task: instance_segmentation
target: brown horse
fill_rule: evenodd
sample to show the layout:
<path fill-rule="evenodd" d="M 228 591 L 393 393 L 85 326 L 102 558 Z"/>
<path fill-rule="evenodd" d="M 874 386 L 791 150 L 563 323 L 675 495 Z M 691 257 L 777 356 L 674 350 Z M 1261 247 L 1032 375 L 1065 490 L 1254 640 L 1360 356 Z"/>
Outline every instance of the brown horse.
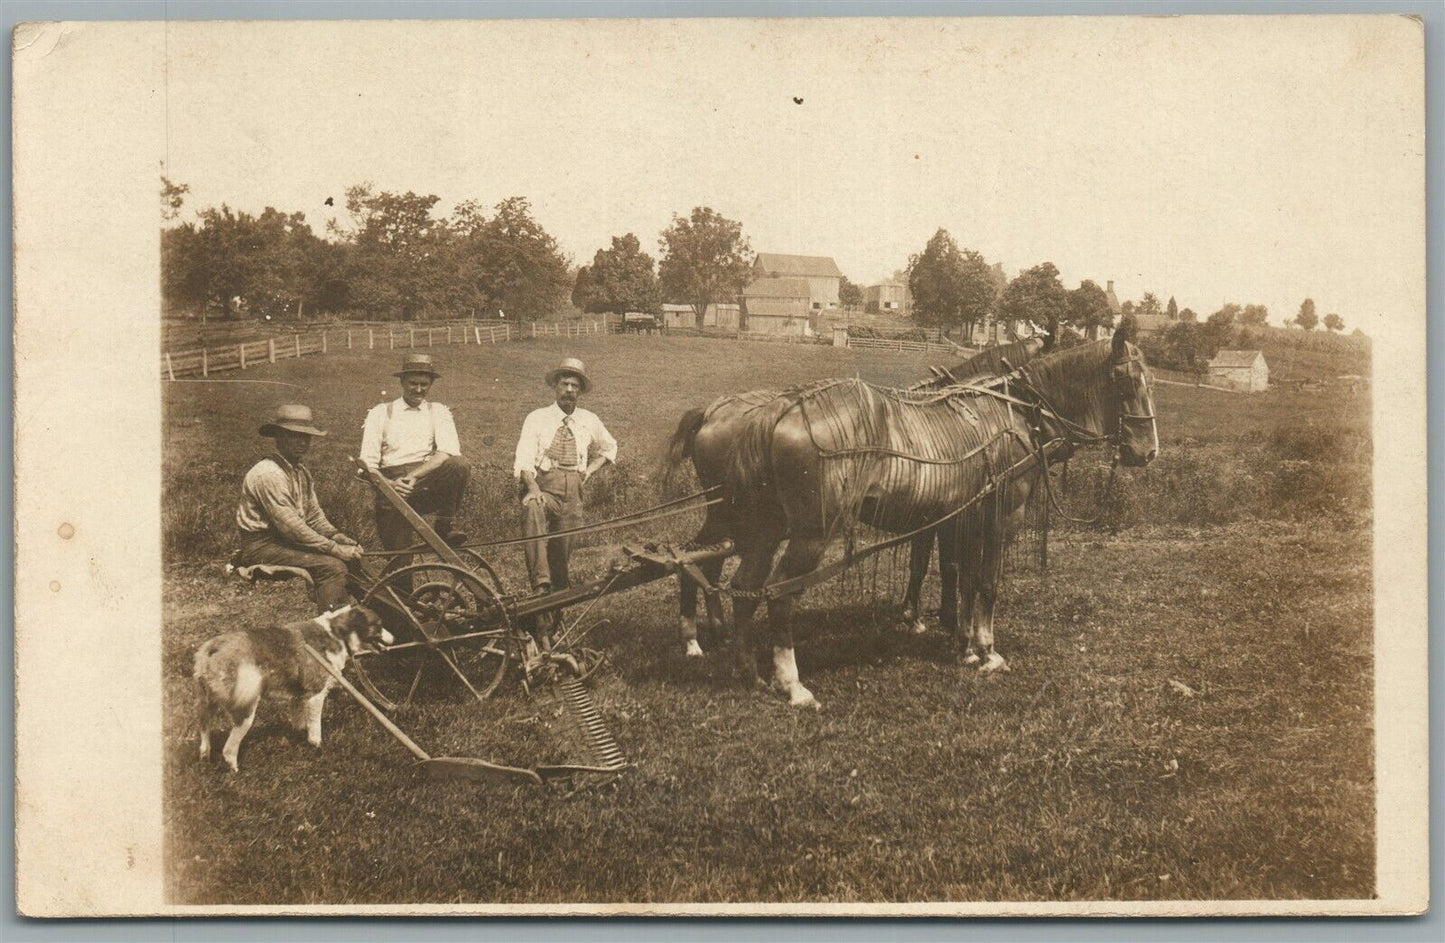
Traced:
<path fill-rule="evenodd" d="M 978 556 L 983 532 L 980 510 L 965 512 L 963 518 L 943 528 L 928 531 L 914 538 L 910 546 L 909 579 L 906 587 L 901 618 L 905 628 L 915 634 L 926 632 L 921 605 L 921 589 L 930 564 L 935 542 L 940 545 L 940 620 L 943 627 L 956 637 L 958 631 L 957 612 L 960 593 L 971 623 L 979 589 L 975 569 L 962 569 L 963 582 L 960 586 L 960 560 Z M 1054 343 L 1053 334 L 1045 334 L 986 349 L 946 371 L 939 371 L 929 380 L 916 385 L 911 389 L 936 389 L 953 384 L 975 384 L 1011 372 L 1037 356 L 1051 351 Z M 1009 532 L 1016 530 L 1025 506 L 1021 501 L 1013 520 L 1004 523 Z"/>
<path fill-rule="evenodd" d="M 775 513 L 734 514 L 732 534 L 742 561 L 732 581 L 736 640 L 746 674 L 757 677 L 750 642 L 752 620 L 765 582 L 790 580 L 815 571 L 827 546 L 857 521 L 892 533 L 907 533 L 947 517 L 987 493 L 981 531 L 986 550 L 981 565 L 985 575 L 996 569 L 1002 544 L 1002 524 L 1025 492 L 1018 473 L 1044 460 L 1043 442 L 1114 441 L 1121 464 L 1142 467 L 1157 456 L 1158 442 L 1144 356 L 1117 331 L 1114 338 L 1055 353 L 1023 365 L 1016 380 L 909 393 L 873 387 L 860 381 L 832 380 L 794 389 L 765 406 L 744 427 L 724 476 L 725 493 L 737 505 Z M 799 680 L 791 629 L 791 610 L 800 586 L 770 597 L 769 611 L 775 683 L 795 706 L 817 706 L 812 694 Z M 972 644 L 987 672 L 1004 666 L 1003 658 L 993 650 L 991 589 L 983 588 L 985 610 L 974 622 Z M 785 537 L 789 544 L 774 572 L 773 557 Z"/>
<path fill-rule="evenodd" d="M 720 397 L 707 406 L 686 411 L 670 441 L 666 460 L 670 475 L 690 458 L 700 482 L 707 488 L 722 483 L 734 447 L 748 423 L 766 415 L 766 408 L 784 394 L 765 389 Z M 1052 347 L 1053 336 L 1042 335 L 988 348 L 951 367 L 938 370 L 914 388 L 936 388 L 945 384 L 974 381 L 1012 370 Z M 738 515 L 757 513 L 781 514 L 783 510 L 766 495 L 754 495 L 709 506 L 703 526 L 693 541 L 697 544 L 713 544 L 732 537 Z M 702 653 L 697 616 L 698 587 L 691 580 L 681 580 L 679 629 L 688 657 L 700 657 Z M 922 582 L 932 555 L 935 532 L 917 537 L 911 549 L 909 593 L 905 600 L 910 612 L 917 613 Z M 717 597 L 707 597 L 708 614 L 701 626 L 713 634 L 722 630 L 723 617 Z M 721 559 L 700 566 L 705 577 L 716 586 L 725 562 Z M 957 566 L 951 569 L 956 585 Z"/>

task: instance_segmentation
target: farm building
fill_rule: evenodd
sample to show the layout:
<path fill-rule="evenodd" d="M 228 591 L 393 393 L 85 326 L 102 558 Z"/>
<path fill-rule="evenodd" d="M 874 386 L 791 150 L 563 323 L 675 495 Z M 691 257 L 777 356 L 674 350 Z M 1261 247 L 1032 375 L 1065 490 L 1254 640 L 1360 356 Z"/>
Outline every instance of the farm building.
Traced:
<path fill-rule="evenodd" d="M 808 281 L 802 278 L 770 277 L 756 279 L 745 287 L 743 294 L 743 312 L 746 330 L 753 332 L 806 335 L 810 333 L 811 296 Z"/>
<path fill-rule="evenodd" d="M 865 310 L 869 313 L 900 312 L 904 309 L 906 288 L 901 284 L 889 282 L 868 286 L 864 291 L 864 302 Z"/>
<path fill-rule="evenodd" d="M 1113 280 L 1108 280 L 1105 292 L 1107 303 L 1111 311 L 1116 317 L 1121 313 L 1122 307 L 1115 292 Z"/>
<path fill-rule="evenodd" d="M 1208 374 L 1211 384 L 1248 392 L 1264 391 L 1267 387 L 1269 370 L 1261 350 L 1220 350 L 1208 365 Z"/>
<path fill-rule="evenodd" d="M 1136 315 L 1134 317 L 1138 333 L 1144 335 L 1160 332 L 1172 326 L 1176 322 L 1171 320 L 1165 314 L 1155 315 Z"/>
<path fill-rule="evenodd" d="M 793 278 L 803 280 L 807 286 L 809 306 L 813 310 L 824 310 L 838 307 L 842 274 L 831 257 L 806 256 L 771 253 L 759 253 L 754 262 L 754 279 L 777 278 Z"/>
<path fill-rule="evenodd" d="M 708 305 L 704 312 L 703 327 L 727 331 L 737 331 L 739 324 L 740 305 L 736 304 L 722 304 L 714 303 Z M 692 306 L 683 304 L 663 304 L 663 319 L 667 328 L 697 328 L 695 312 Z"/>

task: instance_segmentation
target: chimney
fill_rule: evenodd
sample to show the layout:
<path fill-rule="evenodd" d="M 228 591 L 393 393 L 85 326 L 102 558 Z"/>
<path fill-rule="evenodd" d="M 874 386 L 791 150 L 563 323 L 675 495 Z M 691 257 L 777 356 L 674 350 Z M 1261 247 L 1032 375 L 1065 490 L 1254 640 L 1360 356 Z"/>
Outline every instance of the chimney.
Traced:
<path fill-rule="evenodd" d="M 1107 287 L 1106 292 L 1113 292 L 1114 284 L 1113 280 L 1107 280 Z"/>

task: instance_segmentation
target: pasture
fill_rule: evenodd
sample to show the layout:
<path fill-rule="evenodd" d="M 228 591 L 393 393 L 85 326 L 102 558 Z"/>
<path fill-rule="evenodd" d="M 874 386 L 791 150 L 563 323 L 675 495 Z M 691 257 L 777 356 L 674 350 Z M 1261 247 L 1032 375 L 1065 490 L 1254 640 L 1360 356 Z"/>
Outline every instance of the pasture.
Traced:
<path fill-rule="evenodd" d="M 1248 397 L 1176 386 L 1156 386 L 1162 456 L 1149 469 L 1122 471 L 1104 525 L 1057 530 L 1046 576 L 1021 563 L 1007 576 L 996 632 L 1013 671 L 985 679 L 960 663 L 944 635 L 894 633 L 902 577 L 871 570 L 806 593 L 797 614 L 799 667 L 823 710 L 797 713 L 774 695 L 738 686 L 722 657 L 688 663 L 676 642 L 676 586 L 665 582 L 601 601 L 592 614 L 612 619 L 589 642 L 611 655 L 593 695 L 635 768 L 613 786 L 561 799 L 558 793 L 412 779 L 404 752 L 338 691 L 328 701 L 325 746 L 314 752 L 279 724 L 251 732 L 238 776 L 196 761 L 189 668 L 193 648 L 212 633 L 308 616 L 310 604 L 298 586 L 245 588 L 222 577 L 239 479 L 266 447 L 255 426 L 277 401 L 307 401 L 332 433 L 307 458 L 332 519 L 372 544 L 369 494 L 345 474 L 366 408 L 395 392 L 396 353 L 357 352 L 247 370 L 244 383 L 166 384 L 164 708 L 170 900 L 198 904 L 1031 900 L 1370 897 L 1374 886 L 1374 833 L 1369 399 L 1275 392 Z M 847 374 L 902 385 L 923 373 L 925 360 L 881 352 L 689 338 L 600 338 L 441 349 L 436 399 L 453 407 L 474 474 L 463 525 L 478 540 L 518 533 L 510 454 L 524 414 L 549 399 L 540 375 L 565 353 L 584 357 L 598 385 L 586 400 L 621 442 L 620 462 L 588 486 L 593 521 L 660 501 L 658 458 L 682 411 L 725 392 Z M 572 757 L 561 705 L 508 684 L 481 706 L 446 689 L 398 719 L 429 750 L 526 764 Z M 574 558 L 582 575 L 602 570 L 618 542 L 690 537 L 698 516 L 602 535 Z M 1073 470 L 1085 483 L 1104 474 L 1094 455 Z M 929 577 L 924 600 L 936 607 L 936 576 Z"/>

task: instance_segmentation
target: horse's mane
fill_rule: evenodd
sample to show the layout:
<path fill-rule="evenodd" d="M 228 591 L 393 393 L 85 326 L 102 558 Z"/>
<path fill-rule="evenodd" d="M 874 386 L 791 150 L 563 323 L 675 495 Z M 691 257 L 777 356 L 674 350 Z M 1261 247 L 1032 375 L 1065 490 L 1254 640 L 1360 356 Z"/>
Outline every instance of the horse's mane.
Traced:
<path fill-rule="evenodd" d="M 1108 416 L 1111 400 L 1110 373 L 1102 367 L 1113 360 L 1112 341 L 1100 340 L 1053 353 L 1030 361 L 1021 368 L 1020 373 L 1026 383 L 1048 398 L 1050 405 L 1060 410 L 1066 419 L 1087 426 L 1090 417 L 1098 420 L 1099 432 Z"/>

